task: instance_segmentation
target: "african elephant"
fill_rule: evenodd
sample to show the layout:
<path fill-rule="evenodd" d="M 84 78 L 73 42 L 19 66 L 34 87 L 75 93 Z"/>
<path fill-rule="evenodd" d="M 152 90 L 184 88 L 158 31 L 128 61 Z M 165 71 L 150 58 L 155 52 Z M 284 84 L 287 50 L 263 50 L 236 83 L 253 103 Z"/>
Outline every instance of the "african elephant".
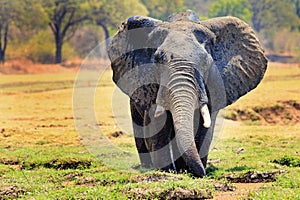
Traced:
<path fill-rule="evenodd" d="M 222 17 L 200 21 L 193 11 L 189 10 L 184 12 L 171 15 L 166 22 L 148 17 L 136 16 L 130 17 L 120 26 L 118 31 L 111 40 L 108 52 L 113 72 L 113 80 L 120 89 L 130 97 L 130 105 L 135 141 L 142 167 L 161 169 L 169 171 L 188 171 L 198 178 L 207 175 L 205 171 L 209 149 L 212 139 L 216 117 L 219 110 L 231 104 L 257 86 L 262 79 L 267 67 L 267 60 L 257 38 L 249 25 L 237 18 L 231 17 Z"/>

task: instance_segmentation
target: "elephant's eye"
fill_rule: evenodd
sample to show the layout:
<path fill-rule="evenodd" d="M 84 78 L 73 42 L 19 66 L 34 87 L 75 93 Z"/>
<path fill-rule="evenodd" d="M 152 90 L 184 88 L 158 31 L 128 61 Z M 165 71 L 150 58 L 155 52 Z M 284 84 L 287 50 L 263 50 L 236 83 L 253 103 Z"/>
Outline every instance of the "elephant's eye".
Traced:
<path fill-rule="evenodd" d="M 164 63 L 166 58 L 166 52 L 164 51 L 156 51 L 154 55 L 154 59 L 156 63 Z"/>
<path fill-rule="evenodd" d="M 199 43 L 203 43 L 207 42 L 209 38 L 207 34 L 208 33 L 203 32 L 205 31 L 199 30 L 194 30 L 194 35 L 198 41 Z"/>

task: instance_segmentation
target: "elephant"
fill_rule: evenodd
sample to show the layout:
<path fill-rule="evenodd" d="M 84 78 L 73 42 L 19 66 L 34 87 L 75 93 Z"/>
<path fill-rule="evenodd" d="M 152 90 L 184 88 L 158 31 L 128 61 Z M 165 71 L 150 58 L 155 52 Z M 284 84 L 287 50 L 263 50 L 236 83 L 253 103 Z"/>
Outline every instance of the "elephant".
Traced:
<path fill-rule="evenodd" d="M 113 81 L 125 94 L 129 96 L 131 116 L 136 146 L 142 167 L 177 172 L 187 172 L 196 177 L 205 177 L 208 154 L 212 140 L 216 118 L 219 110 L 231 104 L 256 87 L 262 79 L 267 67 L 267 60 L 257 37 L 249 25 L 238 18 L 228 16 L 209 19 L 201 21 L 193 11 L 188 11 L 173 14 L 165 21 L 158 20 L 150 17 L 136 16 L 130 17 L 122 23 L 117 32 L 111 40 L 108 50 L 108 54 L 113 72 Z"/>

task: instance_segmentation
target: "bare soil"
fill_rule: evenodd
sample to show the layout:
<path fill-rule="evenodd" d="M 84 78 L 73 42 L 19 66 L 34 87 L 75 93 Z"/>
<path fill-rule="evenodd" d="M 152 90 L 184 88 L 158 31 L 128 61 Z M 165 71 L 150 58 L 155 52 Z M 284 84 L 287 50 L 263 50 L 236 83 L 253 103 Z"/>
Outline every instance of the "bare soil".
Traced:
<path fill-rule="evenodd" d="M 294 125 L 300 122 L 300 103 L 294 100 L 288 100 L 284 101 L 278 101 L 275 105 L 267 106 L 258 106 L 244 110 L 236 109 L 230 110 L 231 114 L 226 116 L 226 118 L 231 120 L 238 121 L 258 121 L 263 125 L 273 125 L 277 124 L 284 125 Z"/>
<path fill-rule="evenodd" d="M 0 188 L 0 198 L 1 200 L 8 199 L 15 199 L 19 197 L 25 193 L 26 191 L 24 189 L 20 188 L 17 186 L 6 186 L 8 187 L 4 187 Z"/>
<path fill-rule="evenodd" d="M 257 190 L 267 184 L 265 183 L 235 183 L 234 185 L 236 189 L 232 191 L 219 192 L 215 194 L 213 200 L 231 200 L 242 199 L 246 197 L 248 193 Z"/>
<path fill-rule="evenodd" d="M 244 173 L 234 173 L 224 176 L 224 178 L 228 181 L 232 183 L 263 183 L 272 182 L 276 181 L 276 177 L 279 173 L 280 174 L 285 172 L 281 170 L 277 171 L 263 172 L 251 172 L 251 171 Z"/>

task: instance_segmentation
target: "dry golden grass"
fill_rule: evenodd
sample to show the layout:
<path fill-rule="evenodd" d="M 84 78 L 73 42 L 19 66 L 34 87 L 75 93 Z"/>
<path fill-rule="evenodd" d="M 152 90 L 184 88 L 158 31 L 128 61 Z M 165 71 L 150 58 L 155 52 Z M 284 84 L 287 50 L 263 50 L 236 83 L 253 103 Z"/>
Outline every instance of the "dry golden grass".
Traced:
<path fill-rule="evenodd" d="M 239 173 L 243 174 L 248 171 L 263 171 L 285 169 L 286 173 L 280 176 L 271 184 L 265 184 L 260 188 L 255 188 L 246 183 L 243 187 L 252 187 L 250 194 L 248 190 L 243 192 L 237 184 L 238 190 L 229 195 L 233 198 L 244 197 L 263 199 L 282 199 L 283 195 L 289 199 L 299 194 L 299 169 L 276 165 L 271 160 L 282 158 L 287 155 L 294 159 L 299 159 L 300 125 L 286 125 L 282 124 L 264 125 L 252 124 L 225 120 L 219 141 L 210 152 L 210 160 L 216 160 L 208 179 L 193 179 L 184 174 L 178 175 L 164 175 L 156 181 L 135 183 L 134 179 L 156 176 L 157 172 L 153 171 L 146 173 L 131 170 L 119 171 L 103 167 L 103 164 L 87 153 L 79 138 L 79 134 L 75 129 L 72 106 L 73 98 L 73 87 L 76 76 L 75 72 L 54 74 L 16 75 L 0 75 L 0 171 L 1 175 L 0 192 L 6 192 L 7 188 L 20 188 L 26 191 L 24 198 L 47 199 L 71 199 L 75 196 L 83 199 L 94 198 L 112 199 L 117 198 L 127 199 L 130 195 L 137 198 L 141 198 L 146 195 L 159 198 L 166 192 L 177 190 L 190 192 L 206 190 L 211 198 L 211 191 L 215 191 L 213 184 L 219 184 L 219 179 L 224 174 Z M 112 72 L 108 69 L 98 81 L 94 97 L 95 101 L 94 110 L 98 121 L 98 125 L 112 143 L 124 149 L 131 151 L 135 150 L 128 110 L 128 99 L 118 91 L 111 80 Z M 294 100 L 299 102 L 300 71 L 296 65 L 288 66 L 271 63 L 263 81 L 257 88 L 228 108 L 231 109 L 246 109 L 258 106 L 263 107 L 276 104 L 283 100 Z M 95 83 L 83 80 L 82 85 L 83 89 L 90 89 Z M 58 170 L 54 167 L 61 166 L 67 166 L 67 170 Z M 76 163 L 83 163 L 82 169 L 75 167 Z M 177 179 L 164 180 L 169 176 L 173 176 Z M 236 149 L 245 149 L 240 153 L 236 153 Z M 162 189 L 161 193 L 154 193 Z M 89 166 L 92 160 L 93 166 Z M 81 96 L 83 101 L 86 97 Z M 55 169 L 46 168 L 50 166 Z"/>

